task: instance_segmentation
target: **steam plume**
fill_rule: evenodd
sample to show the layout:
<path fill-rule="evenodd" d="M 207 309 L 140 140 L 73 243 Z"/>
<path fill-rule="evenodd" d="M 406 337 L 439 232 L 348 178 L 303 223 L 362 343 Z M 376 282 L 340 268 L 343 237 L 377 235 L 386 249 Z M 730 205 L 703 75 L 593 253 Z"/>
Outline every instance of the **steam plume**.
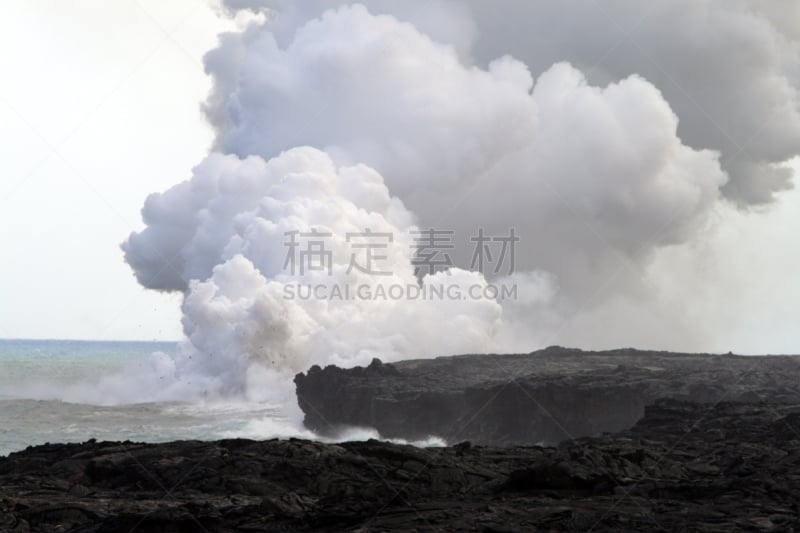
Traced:
<path fill-rule="evenodd" d="M 796 50 L 797 27 L 783 19 L 779 4 L 706 1 L 681 8 L 673 2 L 617 2 L 603 15 L 619 21 L 635 41 L 596 64 L 596 53 L 612 46 L 620 31 L 577 2 L 522 2 L 376 1 L 368 8 L 332 1 L 282 2 L 228 0 L 225 7 L 266 13 L 241 33 L 225 34 L 205 61 L 215 85 L 203 109 L 218 133 L 213 153 L 194 169 L 191 179 L 148 198 L 142 213 L 147 228 L 130 236 L 122 248 L 140 283 L 151 289 L 183 292 L 185 344 L 169 373 L 175 390 L 184 391 L 190 378 L 198 390 L 249 395 L 272 388 L 285 391 L 287 376 L 312 364 L 361 364 L 376 356 L 385 360 L 452 353 L 534 349 L 559 334 L 565 316 L 589 317 L 575 338 L 601 346 L 610 339 L 595 326 L 600 321 L 629 321 L 656 342 L 676 338 L 665 327 L 696 340 L 697 330 L 652 288 L 651 266 L 667 249 L 689 245 L 708 231 L 717 208 L 729 199 L 741 206 L 765 203 L 790 185 L 788 169 L 775 165 L 798 153 L 800 138 L 794 65 L 785 50 Z M 518 287 L 518 300 L 287 300 L 285 291 L 294 284 L 387 286 L 416 284 L 411 233 L 431 226 L 470 236 L 480 229 L 497 236 L 515 227 L 521 238 L 513 276 L 469 272 L 470 250 L 454 249 L 452 270 L 423 278 L 423 286 L 444 282 L 464 288 L 498 282 Z M 332 272 L 286 273 L 286 234 L 294 231 L 332 234 Z M 385 250 L 388 278 L 346 272 L 354 248 L 343 236 L 366 229 L 395 236 Z M 699 21 L 713 21 L 719 33 L 698 30 Z M 617 281 L 621 265 L 641 274 Z M 643 304 L 659 318 L 642 317 Z M 735 61 L 727 55 L 730 46 L 740 51 Z M 536 40 L 551 34 L 554 47 Z M 700 121 L 698 106 L 709 116 Z M 602 290 L 613 279 L 614 291 Z"/>

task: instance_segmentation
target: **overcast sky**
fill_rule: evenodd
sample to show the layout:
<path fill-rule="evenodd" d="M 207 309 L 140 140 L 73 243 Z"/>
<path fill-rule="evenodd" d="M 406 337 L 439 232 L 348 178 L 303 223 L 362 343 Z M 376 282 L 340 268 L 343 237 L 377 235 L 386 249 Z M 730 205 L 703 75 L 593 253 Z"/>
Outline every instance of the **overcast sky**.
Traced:
<path fill-rule="evenodd" d="M 236 24 L 221 17 L 204 0 L 74 0 L 13 0 L 4 2 L 0 30 L 0 162 L 0 338 L 141 339 L 175 340 L 181 336 L 181 293 L 164 294 L 144 289 L 135 279 L 120 250 L 120 242 L 144 227 L 139 212 L 147 195 L 189 178 L 192 170 L 207 154 L 215 136 L 199 108 L 212 86 L 203 69 L 202 55 L 216 45 L 216 35 Z M 800 335 L 795 327 L 800 288 L 796 273 L 800 267 L 800 192 L 780 192 L 776 203 L 762 213 L 745 215 L 731 208 L 720 210 L 725 229 L 715 245 L 723 261 L 694 280 L 696 260 L 682 260 L 689 247 L 659 257 L 655 270 L 687 269 L 677 280 L 696 285 L 697 309 L 707 297 L 711 311 L 697 313 L 701 317 L 718 316 L 712 329 L 730 337 L 731 347 L 758 352 L 800 352 Z M 561 331 L 563 338 L 580 338 L 581 324 L 578 320 Z M 624 327 L 609 315 L 602 328 Z M 710 339 L 708 346 L 727 347 L 726 340 Z M 721 279 L 712 286 L 702 281 Z M 730 298 L 738 305 L 723 305 Z"/>
<path fill-rule="evenodd" d="M 232 24 L 217 17 L 206 2 L 195 0 L 80 0 L 71 2 L 17 0 L 4 3 L 0 26 L 1 63 L 0 104 L 0 244 L 0 338 L 177 339 L 180 334 L 179 295 L 167 296 L 141 289 L 125 263 L 119 245 L 130 232 L 142 226 L 139 212 L 147 194 L 186 179 L 213 139 L 198 106 L 211 86 L 202 68 L 202 54 L 215 45 L 217 33 Z"/>

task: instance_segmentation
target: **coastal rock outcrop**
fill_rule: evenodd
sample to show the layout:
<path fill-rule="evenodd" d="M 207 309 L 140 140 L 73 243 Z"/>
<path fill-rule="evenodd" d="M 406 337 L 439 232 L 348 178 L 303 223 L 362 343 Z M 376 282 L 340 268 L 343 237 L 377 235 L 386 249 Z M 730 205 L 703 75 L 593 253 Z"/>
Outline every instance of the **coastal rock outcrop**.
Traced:
<path fill-rule="evenodd" d="M 643 415 L 645 406 L 662 397 L 711 404 L 721 401 L 800 402 L 800 358 L 787 356 L 756 357 L 704 354 L 684 354 L 626 349 L 596 352 L 554 347 L 527 354 L 494 355 L 469 355 L 383 364 L 377 358 L 369 366 L 350 369 L 314 367 L 295 378 L 298 402 L 305 415 L 304 424 L 318 433 L 335 436 L 349 426 L 376 428 L 383 437 L 416 440 L 437 436 L 452 444 L 466 439 L 479 444 L 502 446 L 547 443 L 631 428 Z"/>

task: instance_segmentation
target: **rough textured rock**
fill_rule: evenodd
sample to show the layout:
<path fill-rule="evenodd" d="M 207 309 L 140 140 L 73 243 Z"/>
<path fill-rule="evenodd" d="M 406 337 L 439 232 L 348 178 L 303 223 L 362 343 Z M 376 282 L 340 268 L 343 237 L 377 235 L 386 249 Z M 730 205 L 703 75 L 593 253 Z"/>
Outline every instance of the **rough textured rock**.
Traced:
<path fill-rule="evenodd" d="M 696 402 L 741 401 L 800 402 L 800 358 L 785 356 L 756 357 L 702 354 L 681 354 L 627 349 L 598 352 L 553 347 L 529 354 L 503 355 L 471 355 L 383 364 L 377 359 L 366 368 L 315 367 L 295 378 L 299 403 L 305 414 L 305 425 L 322 434 L 335 435 L 348 426 L 373 427 L 384 437 L 418 440 L 437 435 L 450 444 L 464 440 L 487 445 L 517 445 L 558 442 L 562 440 L 628 429 L 642 417 L 646 405 L 662 397 Z"/>
<path fill-rule="evenodd" d="M 627 432 L 566 442 L 557 447 L 488 448 L 463 443 L 453 447 L 423 449 L 374 441 L 333 445 L 299 440 L 188 442 L 160 444 L 96 442 L 36 446 L 0 459 L 0 531 L 71 531 L 75 532 L 156 531 L 585 531 L 655 530 L 682 531 L 800 531 L 800 405 L 723 403 L 713 406 L 667 400 L 648 407 L 645 418 Z"/>

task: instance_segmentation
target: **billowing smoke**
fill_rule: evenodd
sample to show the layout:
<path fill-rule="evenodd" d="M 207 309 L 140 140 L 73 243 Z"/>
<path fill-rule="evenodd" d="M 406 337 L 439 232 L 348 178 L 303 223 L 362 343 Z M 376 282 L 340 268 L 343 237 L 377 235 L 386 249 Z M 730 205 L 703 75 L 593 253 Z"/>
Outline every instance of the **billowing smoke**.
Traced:
<path fill-rule="evenodd" d="M 272 377 L 283 381 L 313 364 L 365 365 L 374 357 L 392 360 L 413 354 L 421 356 L 491 350 L 500 338 L 511 338 L 502 328 L 502 305 L 494 298 L 481 296 L 488 283 L 480 273 L 457 269 L 426 275 L 419 287 L 413 263 L 414 218 L 401 201 L 391 196 L 380 175 L 364 165 L 337 168 L 326 153 L 310 147 L 294 148 L 266 162 L 256 155 L 243 160 L 233 155 L 212 154 L 196 168 L 191 179 L 147 200 L 144 212 L 147 229 L 133 236 L 122 246 L 141 283 L 149 288 L 185 292 L 183 325 L 187 338 L 175 368 L 169 369 L 167 382 L 183 393 L 190 378 L 203 393 L 248 394 L 248 382 L 268 383 Z M 537 273 L 509 277 L 525 285 L 530 300 L 544 305 L 550 291 L 548 278 Z M 290 262 L 293 233 L 324 245 L 313 262 Z M 442 286 L 466 296 L 470 290 L 477 296 L 466 301 L 422 296 L 430 286 Z M 314 249 L 296 242 L 300 253 L 312 253 Z M 363 246 L 373 245 L 371 266 Z"/>
<path fill-rule="evenodd" d="M 657 86 L 680 119 L 679 135 L 688 146 L 721 151 L 723 167 L 731 178 L 722 191 L 742 206 L 772 202 L 775 193 L 791 187 L 791 172 L 779 164 L 800 153 L 800 99 L 797 88 L 800 77 L 800 8 L 793 2 L 778 0 L 676 0 L 589 2 L 578 0 L 542 0 L 531 2 L 512 0 L 377 0 L 367 4 L 374 14 L 389 14 L 409 23 L 436 41 L 451 44 L 464 64 L 486 65 L 498 57 L 509 54 L 525 63 L 535 73 L 543 72 L 556 62 L 567 60 L 583 72 L 591 83 L 602 85 L 638 74 Z M 273 0 L 224 0 L 229 7 L 269 10 L 274 22 L 268 27 L 278 46 L 286 49 L 306 24 L 330 8 L 351 3 L 340 0 L 310 0 L 302 3 Z M 210 55 L 206 64 L 221 88 L 230 87 L 231 77 L 244 71 L 221 68 L 220 53 L 232 59 L 233 44 Z M 218 107 L 232 104 L 219 97 L 209 101 L 212 119 L 223 113 Z M 224 125 L 218 122 L 223 140 L 227 137 Z M 247 37 L 239 42 L 250 50 Z"/>
<path fill-rule="evenodd" d="M 578 296 L 610 274 L 620 255 L 636 263 L 646 260 L 655 246 L 682 241 L 700 225 L 726 179 L 714 152 L 690 149 L 677 136 L 678 121 L 657 88 L 635 75 L 603 87 L 590 86 L 581 72 L 563 62 L 550 66 L 535 79 L 526 65 L 506 55 L 490 62 L 485 70 L 463 64 L 452 46 L 436 43 L 413 26 L 389 16 L 375 16 L 359 5 L 331 11 L 302 25 L 281 45 L 270 25 L 254 26 L 245 34 L 227 37 L 220 48 L 207 55 L 207 66 L 219 82 L 206 107 L 219 132 L 218 149 L 244 157 L 255 153 L 268 158 L 292 147 L 305 144 L 325 149 L 340 163 L 364 162 L 381 172 L 389 188 L 419 216 L 422 226 L 442 226 L 466 235 L 481 227 L 496 233 L 517 225 L 524 228 L 524 242 L 517 259 L 521 270 L 543 268 L 558 275 L 561 288 L 567 295 Z M 468 266 L 469 257 L 461 257 L 458 264 Z"/>
<path fill-rule="evenodd" d="M 588 317 L 573 338 L 603 346 L 623 323 L 657 343 L 680 335 L 691 341 L 701 333 L 652 287 L 651 266 L 665 249 L 688 245 L 710 229 L 719 206 L 730 200 L 740 206 L 771 202 L 775 193 L 790 186 L 788 169 L 776 165 L 800 152 L 800 126 L 792 56 L 799 28 L 783 18 L 783 4 L 746 2 L 615 2 L 602 13 L 582 2 L 375 1 L 367 7 L 334 1 L 290 2 L 226 0 L 228 10 L 251 9 L 265 14 L 240 33 L 225 34 L 205 62 L 215 86 L 203 108 L 218 134 L 213 151 L 184 183 L 148 198 L 142 213 L 147 227 L 124 243 L 126 259 L 145 288 L 182 292 L 186 340 L 176 361 L 157 364 L 178 397 L 187 390 L 258 397 L 273 388 L 284 394 L 288 376 L 313 364 L 362 364 L 377 356 L 385 360 L 456 353 L 535 349 L 559 337 L 567 317 Z M 297 287 L 319 287 L 325 296 L 344 287 L 365 287 L 370 296 L 397 288 L 441 286 L 487 294 L 492 286 L 515 287 L 514 298 L 318 297 L 302 298 Z M 433 227 L 459 237 L 449 271 L 420 275 L 413 237 Z M 511 271 L 474 271 L 474 249 L 462 244 L 478 234 L 519 236 Z M 326 235 L 330 262 L 323 268 L 297 271 L 288 259 L 296 235 Z M 352 268 L 352 258 L 368 252 L 356 243 L 380 235 L 386 239 L 377 250 L 382 276 Z M 656 318 L 639 312 L 647 304 Z M 599 331 L 598 320 L 615 325 Z"/>

